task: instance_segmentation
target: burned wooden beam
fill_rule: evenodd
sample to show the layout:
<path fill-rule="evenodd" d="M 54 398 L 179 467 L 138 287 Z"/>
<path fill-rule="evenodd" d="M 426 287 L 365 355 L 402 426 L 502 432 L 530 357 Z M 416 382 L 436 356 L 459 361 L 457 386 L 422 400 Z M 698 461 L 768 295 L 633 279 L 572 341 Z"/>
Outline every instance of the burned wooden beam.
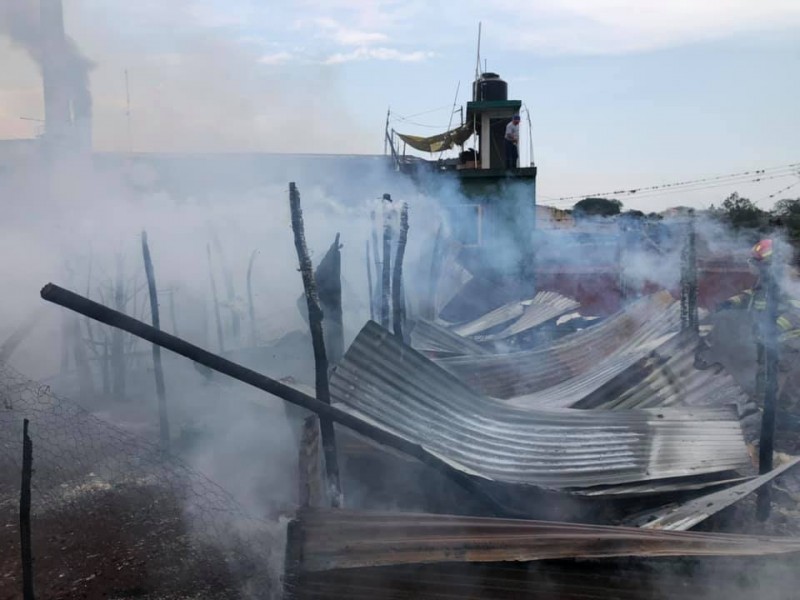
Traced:
<path fill-rule="evenodd" d="M 224 340 L 222 323 L 218 296 L 215 278 L 213 271 L 213 267 L 210 244 L 207 244 L 207 253 L 209 270 L 210 282 L 215 319 L 219 348 L 220 352 L 224 352 Z"/>
<path fill-rule="evenodd" d="M 112 393 L 117 401 L 123 400 L 125 393 L 125 353 L 123 333 L 118 330 L 114 330 L 111 335 L 110 358 Z M 123 256 L 118 253 L 115 259 L 116 268 L 114 288 L 114 305 L 117 311 L 124 312 L 126 303 L 124 280 L 124 265 Z"/>
<path fill-rule="evenodd" d="M 290 185 L 290 206 L 295 245 L 303 281 L 308 310 L 309 324 L 314 353 L 316 376 L 316 394 L 318 400 L 330 405 L 330 396 L 328 376 L 328 364 L 323 328 L 323 317 L 311 260 L 307 248 L 299 192 L 293 181 Z M 335 431 L 331 420 L 320 418 L 320 424 L 325 458 L 328 488 L 331 496 L 331 502 L 334 507 L 342 507 L 342 495 L 336 451 Z M 338 253 L 338 235 L 335 243 Z"/>
<path fill-rule="evenodd" d="M 369 310 L 370 314 L 370 320 L 374 320 L 375 317 L 374 312 L 373 283 L 371 266 L 370 261 L 370 243 L 368 239 L 366 242 L 366 264 L 368 287 Z"/>
<path fill-rule="evenodd" d="M 323 328 L 326 350 L 329 362 L 334 365 L 339 363 L 344 354 L 344 342 L 342 296 L 341 271 L 341 253 L 340 234 L 337 233 L 334 241 L 325 255 L 320 262 L 315 271 L 314 278 L 317 286 L 319 301 L 324 315 Z"/>
<path fill-rule="evenodd" d="M 251 345 L 256 348 L 257 342 L 256 323 L 254 303 L 252 289 L 252 273 L 254 262 L 258 252 L 258 250 L 254 250 L 251 255 L 248 264 L 246 282 L 248 301 L 248 307 L 251 332 Z"/>
<path fill-rule="evenodd" d="M 170 448 L 170 442 L 169 423 L 167 411 L 165 382 L 161 357 L 161 348 L 153 343 L 152 349 L 155 383 L 158 403 L 160 443 L 161 451 L 167 453 Z M 148 285 L 152 326 L 160 330 L 160 316 L 156 283 L 153 264 L 147 238 L 147 234 L 144 230 L 141 235 L 141 240 L 144 266 Z"/>
<path fill-rule="evenodd" d="M 778 331 L 777 327 L 779 295 L 778 284 L 774 271 L 774 265 L 770 264 L 765 270 L 763 277 L 766 291 L 766 310 L 759 316 L 761 320 L 760 327 L 764 351 L 765 363 L 764 408 L 759 445 L 759 474 L 763 475 L 771 471 L 773 467 L 773 459 L 774 439 L 778 392 Z M 759 491 L 757 501 L 757 517 L 763 521 L 769 517 L 771 510 L 771 484 L 767 483 Z"/>
<path fill-rule="evenodd" d="M 405 317 L 402 278 L 403 262 L 409 226 L 408 221 L 408 204 L 404 203 L 401 210 L 400 219 L 400 227 L 393 274 L 392 288 L 393 298 L 392 302 L 393 306 L 393 321 L 394 333 L 399 339 L 403 340 L 403 329 Z"/>
<path fill-rule="evenodd" d="M 442 459 L 428 452 L 423 446 L 365 421 L 343 410 L 325 403 L 281 382 L 221 357 L 136 319 L 48 282 L 39 293 L 43 299 L 166 348 L 199 364 L 259 389 L 346 427 L 378 443 L 394 449 L 419 460 L 447 476 L 485 504 L 490 514 L 511 516 L 515 513 L 504 508 L 487 493 L 471 476 L 459 471 Z"/>
<path fill-rule="evenodd" d="M 387 212 L 387 204 L 392 202 L 390 194 L 384 194 L 383 197 L 384 204 L 383 209 L 383 253 L 382 266 L 380 320 L 381 326 L 387 329 L 389 328 L 390 318 L 391 284 L 391 240 L 392 236 L 391 225 Z"/>

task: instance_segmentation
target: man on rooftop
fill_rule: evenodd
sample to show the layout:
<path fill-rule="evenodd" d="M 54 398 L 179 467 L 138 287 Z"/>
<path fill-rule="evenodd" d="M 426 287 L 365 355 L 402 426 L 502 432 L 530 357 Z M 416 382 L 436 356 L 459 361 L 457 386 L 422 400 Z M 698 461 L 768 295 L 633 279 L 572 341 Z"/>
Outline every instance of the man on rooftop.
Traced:
<path fill-rule="evenodd" d="M 514 169 L 517 167 L 518 157 L 519 126 L 520 120 L 520 114 L 515 114 L 510 122 L 507 124 L 505 132 L 505 150 L 506 170 Z"/>

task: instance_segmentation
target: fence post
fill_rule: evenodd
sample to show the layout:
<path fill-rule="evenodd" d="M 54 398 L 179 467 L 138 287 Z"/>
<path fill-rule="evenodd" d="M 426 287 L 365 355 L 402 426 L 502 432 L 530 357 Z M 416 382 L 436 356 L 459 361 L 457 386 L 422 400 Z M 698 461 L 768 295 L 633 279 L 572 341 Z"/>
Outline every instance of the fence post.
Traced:
<path fill-rule="evenodd" d="M 20 504 L 20 535 L 21 559 L 23 578 L 23 600 L 34 600 L 33 571 L 33 564 L 31 538 L 31 501 L 32 457 L 32 442 L 28 434 L 29 419 L 24 419 L 23 426 L 23 450 Z"/>
<path fill-rule="evenodd" d="M 778 334 L 777 330 L 778 306 L 778 283 L 775 276 L 774 263 L 767 266 L 765 271 L 766 307 L 760 326 L 764 349 L 765 363 L 764 409 L 762 417 L 762 425 L 759 444 L 759 474 L 765 474 L 773 469 L 773 452 L 778 390 Z M 771 484 L 767 483 L 759 489 L 757 501 L 757 516 L 759 520 L 764 521 L 769 517 L 771 510 Z"/>
<path fill-rule="evenodd" d="M 387 203 L 391 204 L 392 200 L 390 194 L 383 194 L 383 248 L 382 275 L 380 325 L 388 330 L 390 321 L 391 274 L 391 224 L 388 217 L 387 210 Z"/>
<path fill-rule="evenodd" d="M 307 303 L 310 330 L 314 352 L 316 375 L 316 398 L 328 405 L 331 405 L 328 376 L 328 361 L 325 346 L 322 323 L 323 315 L 320 305 L 312 265 L 306 244 L 299 192 L 294 182 L 290 182 L 290 201 L 291 217 L 296 249 L 303 281 Z M 332 506 L 336 508 L 343 506 L 336 446 L 335 432 L 332 420 L 328 418 L 320 418 L 320 426 L 326 466 L 328 488 L 330 492 Z"/>
<path fill-rule="evenodd" d="M 409 226 L 408 221 L 408 204 L 404 203 L 401 210 L 400 219 L 400 229 L 399 234 L 393 274 L 392 290 L 393 296 L 393 323 L 395 335 L 401 340 L 403 340 L 403 328 L 405 317 L 405 308 L 403 295 L 404 291 L 402 283 L 402 271 L 404 255 L 406 245 Z"/>
<path fill-rule="evenodd" d="M 158 402 L 160 441 L 161 452 L 169 453 L 170 443 L 169 422 L 167 413 L 165 383 L 161 358 L 161 347 L 153 343 L 152 349 L 156 390 Z M 145 271 L 148 284 L 152 324 L 154 328 L 160 329 L 160 317 L 155 275 L 147 238 L 147 232 L 143 231 L 141 237 L 142 248 Z"/>

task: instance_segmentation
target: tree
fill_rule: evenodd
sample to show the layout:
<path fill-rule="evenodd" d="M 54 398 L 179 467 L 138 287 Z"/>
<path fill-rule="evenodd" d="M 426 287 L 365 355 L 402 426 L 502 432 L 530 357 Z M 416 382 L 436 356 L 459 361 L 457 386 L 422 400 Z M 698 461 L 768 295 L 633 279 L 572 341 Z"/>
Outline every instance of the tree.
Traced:
<path fill-rule="evenodd" d="M 723 220 L 727 222 L 733 227 L 737 229 L 745 228 L 756 229 L 767 223 L 767 213 L 756 206 L 751 200 L 741 197 L 736 191 L 724 200 L 720 208 L 717 212 Z"/>
<path fill-rule="evenodd" d="M 620 214 L 623 203 L 619 200 L 593 197 L 583 199 L 576 203 L 573 208 L 574 213 L 576 217 L 591 216 L 599 216 L 606 217 Z"/>
<path fill-rule="evenodd" d="M 794 199 L 783 199 L 777 202 L 770 214 L 781 226 L 785 227 L 786 232 L 790 240 L 795 243 L 800 242 L 800 198 Z"/>

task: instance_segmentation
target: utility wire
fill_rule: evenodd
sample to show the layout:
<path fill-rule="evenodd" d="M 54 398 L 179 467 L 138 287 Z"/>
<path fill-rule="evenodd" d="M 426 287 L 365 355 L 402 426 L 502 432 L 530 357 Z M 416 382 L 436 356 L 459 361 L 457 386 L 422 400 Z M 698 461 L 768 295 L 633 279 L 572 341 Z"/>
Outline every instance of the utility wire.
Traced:
<path fill-rule="evenodd" d="M 679 193 L 690 193 L 745 184 L 757 183 L 793 176 L 793 173 L 776 173 L 778 174 L 757 177 L 753 178 L 738 178 L 734 180 L 729 180 L 710 183 L 703 185 L 697 185 L 659 190 L 647 191 L 642 193 L 630 194 L 637 199 L 646 198 L 650 198 L 665 195 Z M 559 198 L 552 201 L 555 205 L 557 203 L 563 206 L 568 206 L 573 203 L 571 201 L 574 197 L 568 198 Z M 603 197 L 603 195 L 599 195 L 579 196 L 579 198 L 594 197 Z"/>
<path fill-rule="evenodd" d="M 672 183 L 655 185 L 629 189 L 621 189 L 610 191 L 564 197 L 558 198 L 558 201 L 563 201 L 578 200 L 590 197 L 599 197 L 640 194 L 647 191 L 652 191 L 673 188 L 685 188 L 706 183 L 719 182 L 742 178 L 754 177 L 758 178 L 764 175 L 772 175 L 779 172 L 786 171 L 790 171 L 800 166 L 800 163 L 792 163 L 792 164 L 756 170 L 745 171 L 736 173 L 692 180 L 688 180 Z"/>

